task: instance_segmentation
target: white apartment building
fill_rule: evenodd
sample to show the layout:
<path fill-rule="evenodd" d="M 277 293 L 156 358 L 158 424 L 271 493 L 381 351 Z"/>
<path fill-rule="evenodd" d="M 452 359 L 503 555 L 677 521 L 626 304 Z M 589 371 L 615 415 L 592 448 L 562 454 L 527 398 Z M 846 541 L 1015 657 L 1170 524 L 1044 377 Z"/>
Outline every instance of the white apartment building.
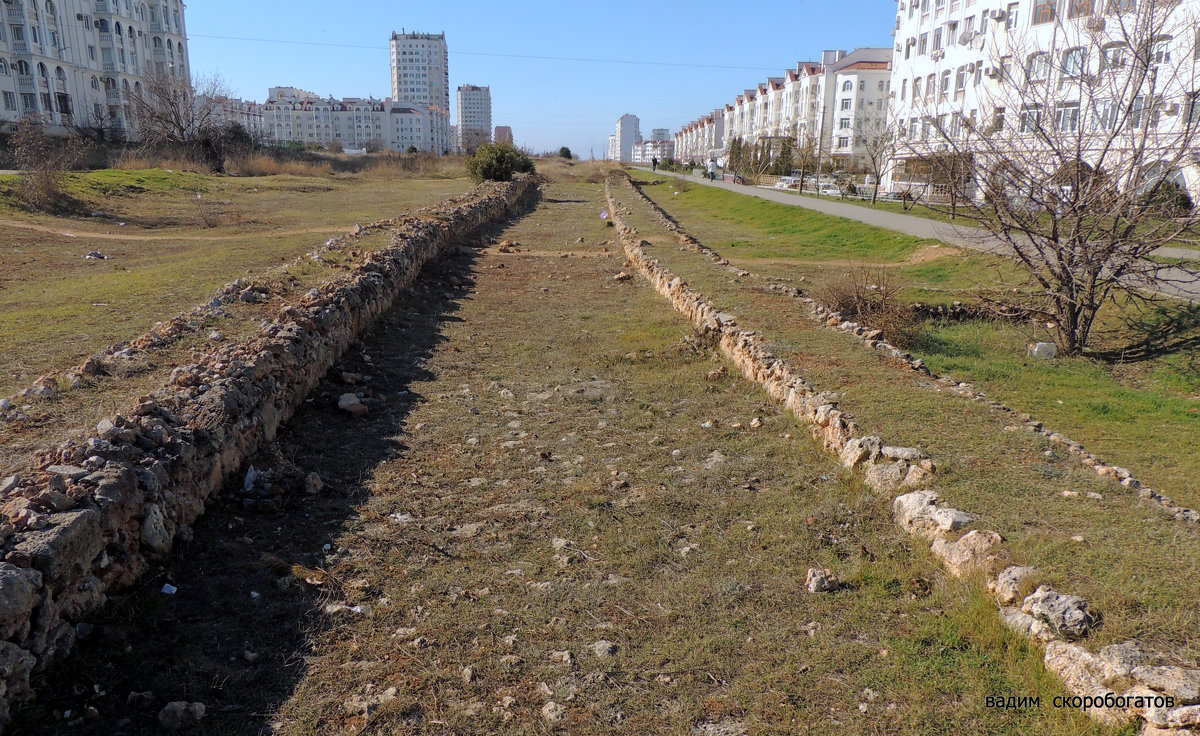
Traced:
<path fill-rule="evenodd" d="M 633 144 L 630 162 L 636 164 L 651 164 L 656 157 L 660 163 L 674 158 L 675 144 L 673 140 L 659 139 L 654 139 L 647 141 L 641 141 Z M 669 135 L 669 129 L 659 129 L 665 134 Z"/>
<path fill-rule="evenodd" d="M 102 129 L 114 135 L 136 137 L 136 120 L 131 98 L 146 78 L 158 73 L 187 81 L 190 75 L 183 1 L 177 0 L 0 0 L 0 122 L 15 122 L 30 114 L 41 114 L 53 130 L 62 131 L 72 127 Z"/>
<path fill-rule="evenodd" d="M 462 85 L 457 88 L 457 132 L 456 145 L 459 151 L 470 151 L 482 144 L 491 141 L 492 124 L 490 86 Z"/>
<path fill-rule="evenodd" d="M 686 126 L 677 137 L 676 158 L 701 162 L 714 158 L 723 163 L 729 144 L 737 137 L 750 146 L 765 138 L 791 138 L 797 146 L 810 146 L 822 161 L 849 170 L 863 167 L 862 150 L 855 133 L 870 125 L 886 125 L 890 83 L 891 48 L 861 48 L 849 53 L 839 50 L 823 52 L 822 62 L 800 62 L 781 77 L 772 77 L 737 96 L 732 103 Z"/>
<path fill-rule="evenodd" d="M 674 136 L 675 140 L 674 156 L 678 161 L 705 164 L 712 159 L 716 159 L 723 164 L 725 155 L 725 108 L 720 108 L 686 125 Z"/>
<path fill-rule="evenodd" d="M 634 144 L 642 141 L 639 118 L 632 114 L 625 114 L 618 119 L 614 134 L 609 138 L 608 149 L 606 159 L 624 162 L 631 162 Z"/>
<path fill-rule="evenodd" d="M 448 67 L 448 50 L 445 33 L 435 34 L 408 32 L 402 29 L 400 33 L 392 33 L 390 42 L 392 85 L 392 98 L 395 102 L 427 109 L 435 129 L 434 137 L 435 145 L 443 146 L 439 153 L 448 152 L 454 144 L 450 134 L 450 89 Z"/>
<path fill-rule="evenodd" d="M 670 129 L 665 128 L 652 129 L 650 140 L 653 141 L 666 141 L 671 140 Z"/>
<path fill-rule="evenodd" d="M 494 139 L 495 143 L 504 143 L 513 144 L 514 140 L 513 132 L 511 126 L 496 126 L 495 130 Z"/>
<path fill-rule="evenodd" d="M 1077 141 L 1079 157 L 1089 164 L 1103 155 L 1111 166 L 1113 146 L 1128 142 L 1131 148 L 1161 140 L 1176 134 L 1186 125 L 1200 125 L 1200 0 L 1167 3 L 1097 0 L 899 0 L 897 8 L 893 57 L 891 120 L 902 137 L 893 169 L 885 179 L 886 187 L 912 186 L 927 177 L 919 160 L 920 154 L 975 135 L 999 136 L 1027 153 L 1038 150 L 1036 130 L 1046 128 Z M 1180 151 L 1163 151 L 1164 158 L 1175 163 L 1174 178 L 1200 200 L 1200 152 L 1180 156 Z M 1144 69 L 1150 68 L 1143 82 L 1130 85 L 1134 66 Z M 1149 23 L 1138 38 L 1125 36 L 1143 22 Z M 1156 13 L 1138 21 L 1138 13 Z M 1121 125 L 1131 132 L 1122 136 Z"/>
<path fill-rule="evenodd" d="M 292 142 L 325 146 L 336 140 L 346 149 L 382 148 L 403 153 L 412 147 L 420 151 L 441 154 L 447 141 L 437 136 L 437 128 L 441 120 L 423 106 L 373 98 L 322 98 L 314 93 L 293 87 L 272 87 L 265 103 L 234 99 L 222 101 L 224 121 L 240 123 L 252 135 L 267 144 L 280 145 Z"/>

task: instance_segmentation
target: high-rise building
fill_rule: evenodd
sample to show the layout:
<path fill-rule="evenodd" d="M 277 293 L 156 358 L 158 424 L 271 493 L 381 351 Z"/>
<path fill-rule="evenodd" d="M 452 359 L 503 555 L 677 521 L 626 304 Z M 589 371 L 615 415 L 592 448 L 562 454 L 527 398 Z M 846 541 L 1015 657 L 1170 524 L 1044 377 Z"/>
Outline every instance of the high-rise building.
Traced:
<path fill-rule="evenodd" d="M 490 86 L 462 85 L 457 88 L 457 130 L 458 136 L 456 144 L 460 151 L 470 151 L 491 140 L 491 107 Z"/>
<path fill-rule="evenodd" d="M 427 110 L 433 123 L 435 146 L 442 152 L 448 152 L 454 143 L 450 137 L 449 111 L 450 107 L 448 63 L 448 50 L 445 33 L 431 34 L 403 31 L 399 33 L 393 32 L 390 41 L 393 102 L 423 107 Z"/>
<path fill-rule="evenodd" d="M 615 132 L 609 139 L 607 159 L 628 162 L 632 160 L 634 144 L 642 141 L 639 118 L 632 114 L 625 114 L 618 119 Z"/>
<path fill-rule="evenodd" d="M 137 124 L 133 98 L 149 77 L 159 75 L 187 82 L 190 74 L 183 1 L 177 0 L 133 4 L 114 0 L 3 0 L 4 19 L 0 27 L 0 121 L 16 121 L 30 114 L 41 114 L 54 133 L 73 127 L 102 129 L 114 134 L 137 137 Z"/>
<path fill-rule="evenodd" d="M 652 129 L 651 137 L 650 140 L 655 142 L 668 141 L 672 140 L 670 130 L 666 128 Z"/>
<path fill-rule="evenodd" d="M 507 143 L 512 144 L 514 140 L 512 128 L 508 126 L 496 126 L 495 130 L 494 141 L 497 143 Z"/>

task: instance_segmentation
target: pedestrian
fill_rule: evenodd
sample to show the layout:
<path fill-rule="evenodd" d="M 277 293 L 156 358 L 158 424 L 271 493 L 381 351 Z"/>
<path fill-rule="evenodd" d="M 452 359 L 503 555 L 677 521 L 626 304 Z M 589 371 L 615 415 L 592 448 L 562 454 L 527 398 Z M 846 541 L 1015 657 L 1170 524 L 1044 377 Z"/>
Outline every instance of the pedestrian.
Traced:
<path fill-rule="evenodd" d="M 658 161 L 657 157 L 653 157 L 652 160 L 652 171 L 656 171 L 658 163 Z"/>
<path fill-rule="evenodd" d="M 716 161 L 715 157 L 710 159 L 708 163 L 708 177 L 710 181 L 715 181 L 716 171 Z"/>

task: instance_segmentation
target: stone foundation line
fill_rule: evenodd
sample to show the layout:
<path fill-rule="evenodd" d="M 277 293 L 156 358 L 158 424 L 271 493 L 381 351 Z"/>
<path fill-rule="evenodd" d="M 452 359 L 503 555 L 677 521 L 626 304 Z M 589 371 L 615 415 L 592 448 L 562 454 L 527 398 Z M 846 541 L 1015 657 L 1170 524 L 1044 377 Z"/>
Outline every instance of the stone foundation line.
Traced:
<path fill-rule="evenodd" d="M 1040 435 L 1054 445 L 1065 448 L 1067 454 L 1082 466 L 1092 468 L 1099 476 L 1111 478 L 1125 488 L 1136 491 L 1139 499 L 1156 505 L 1174 519 L 1200 526 L 1200 511 L 1180 506 L 1170 497 L 1155 489 L 1145 486 L 1126 468 L 1106 464 L 1081 444 L 1045 427 L 1030 415 L 1019 412 L 998 401 L 990 399 L 970 383 L 958 381 L 952 377 L 933 374 L 921 360 L 887 342 L 880 330 L 867 328 L 851 321 L 839 312 L 827 308 L 797 289 L 782 284 L 770 283 L 767 288 L 797 299 L 807 307 L 806 317 L 828 329 L 855 337 L 865 345 L 899 361 L 911 369 L 926 374 L 950 392 L 989 407 L 1010 417 L 1013 423 L 1003 428 L 1008 432 L 1023 431 Z M 657 220 L 687 249 L 705 255 L 717 265 L 723 266 L 742 277 L 770 280 L 734 266 L 717 252 L 701 243 L 680 226 L 636 184 L 626 176 L 627 187 L 651 208 Z M 971 312 L 955 304 L 945 316 L 961 318 Z"/>
<path fill-rule="evenodd" d="M 1058 593 L 1046 585 L 1037 586 L 1043 575 L 1033 567 L 1007 565 L 1008 553 L 998 532 L 968 528 L 977 517 L 942 504 L 937 493 L 929 488 L 935 478 L 936 466 L 917 449 L 885 446 L 879 437 L 859 435 L 857 425 L 837 408 L 835 395 L 817 392 L 786 363 L 769 352 L 757 334 L 740 328 L 735 317 L 722 311 L 647 254 L 636 230 L 627 225 L 612 192 L 612 178 L 605 182 L 608 205 L 629 263 L 702 333 L 716 337 L 726 358 L 812 429 L 812 434 L 851 471 L 862 470 L 864 482 L 879 493 L 907 492 L 893 498 L 894 521 L 911 535 L 925 539 L 950 574 L 962 578 L 981 571 L 999 604 L 999 613 L 1006 626 L 1027 638 L 1045 643 L 1045 667 L 1063 680 L 1068 690 L 1083 699 L 1113 693 L 1133 699 L 1127 707 L 1086 707 L 1087 714 L 1105 723 L 1123 723 L 1137 718 L 1145 721 L 1144 735 L 1200 733 L 1200 670 L 1154 664 L 1168 659 L 1133 642 L 1103 647 L 1097 655 L 1075 643 L 1102 621 L 1082 598 Z M 1172 697 L 1174 707 L 1165 707 L 1166 696 Z M 1026 597 L 1021 594 L 1036 585 L 1036 591 Z"/>
<path fill-rule="evenodd" d="M 540 180 L 526 176 L 510 183 L 481 185 L 466 195 L 395 222 L 389 247 L 367 253 L 358 267 L 307 292 L 295 305 L 286 305 L 258 334 L 238 343 L 219 345 L 194 364 L 176 368 L 165 387 L 141 398 L 130 414 L 102 420 L 89 440 L 63 442 L 40 451 L 33 457 L 38 473 L 5 481 L 3 510 L 11 512 L 14 524 L 0 519 L 0 729 L 8 720 L 10 703 L 33 697 L 30 678 L 70 652 L 80 620 L 105 602 L 107 594 L 135 583 L 154 559 L 168 553 L 176 539 L 187 539 L 208 498 L 243 468 L 248 457 L 274 438 L 281 423 L 287 421 L 329 369 L 419 275 L 423 266 L 443 249 L 487 224 L 509 216 L 537 195 Z"/>
<path fill-rule="evenodd" d="M 0 423 L 27 419 L 23 406 L 56 398 L 64 388 L 75 389 L 83 387 L 89 379 L 101 374 L 106 364 L 119 360 L 130 360 L 143 352 L 163 349 L 188 334 L 200 330 L 207 318 L 225 316 L 224 306 L 239 301 L 259 303 L 280 292 L 273 283 L 274 279 L 307 260 L 322 261 L 325 253 L 341 249 L 372 233 L 395 228 L 408 217 L 418 217 L 434 211 L 437 205 L 400 217 L 386 219 L 355 227 L 352 231 L 332 237 L 320 248 L 295 258 L 292 262 L 268 269 L 259 277 L 252 279 L 241 278 L 218 289 L 211 300 L 165 322 L 156 323 L 149 331 L 137 338 L 112 344 L 102 349 L 77 366 L 40 377 L 32 386 L 6 398 L 0 398 Z"/>

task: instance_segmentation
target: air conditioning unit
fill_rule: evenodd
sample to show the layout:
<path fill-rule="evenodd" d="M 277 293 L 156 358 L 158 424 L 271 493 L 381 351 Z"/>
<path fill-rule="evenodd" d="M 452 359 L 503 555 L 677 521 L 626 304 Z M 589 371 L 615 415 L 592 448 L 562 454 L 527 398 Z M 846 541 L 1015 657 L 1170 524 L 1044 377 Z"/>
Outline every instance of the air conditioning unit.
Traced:
<path fill-rule="evenodd" d="M 1161 110 L 1164 115 L 1174 116 L 1179 114 L 1180 107 L 1178 103 L 1172 103 L 1163 106 Z"/>
<path fill-rule="evenodd" d="M 992 78 L 998 78 L 1000 75 L 1000 69 L 997 67 L 985 67 L 983 73 L 985 77 Z"/>
<path fill-rule="evenodd" d="M 1002 9 L 998 9 L 993 11 L 991 16 L 992 20 L 997 22 L 1005 20 L 1006 16 L 1006 11 Z"/>
<path fill-rule="evenodd" d="M 942 59 L 944 56 L 944 50 L 940 49 L 935 49 L 931 54 L 931 58 L 935 61 Z"/>

